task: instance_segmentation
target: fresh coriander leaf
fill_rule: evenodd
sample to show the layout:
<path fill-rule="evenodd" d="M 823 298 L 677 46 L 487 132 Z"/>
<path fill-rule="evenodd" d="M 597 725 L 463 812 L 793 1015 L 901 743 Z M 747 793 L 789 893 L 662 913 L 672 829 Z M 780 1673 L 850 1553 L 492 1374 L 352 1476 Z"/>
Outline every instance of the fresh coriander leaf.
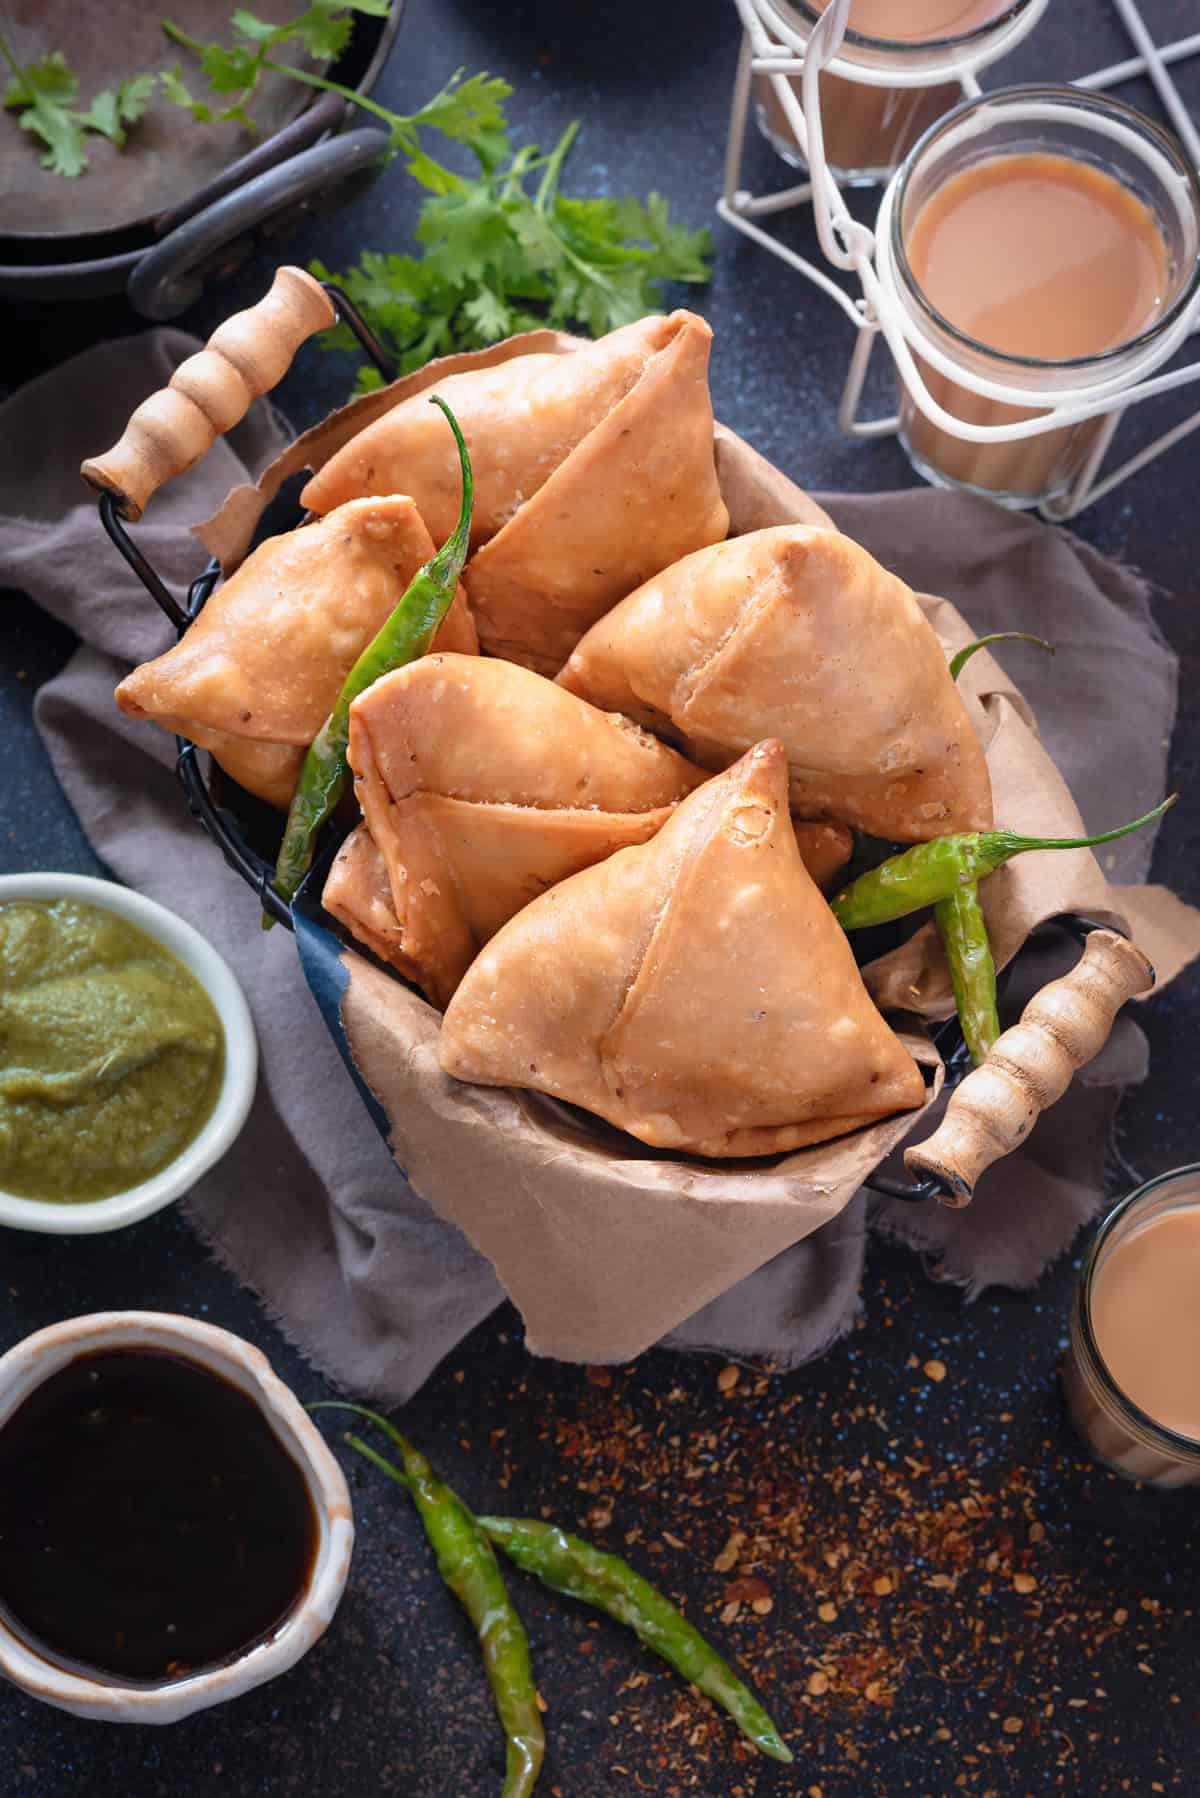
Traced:
<path fill-rule="evenodd" d="M 211 122 L 213 115 L 212 109 L 204 102 L 194 98 L 181 77 L 178 64 L 159 72 L 159 81 L 164 95 L 168 100 L 190 112 L 194 120 L 201 123 Z"/>
<path fill-rule="evenodd" d="M 88 111 L 75 115 L 81 127 L 93 130 L 108 138 L 119 146 L 126 141 L 120 118 L 116 90 L 104 90 L 95 96 Z"/>
<path fill-rule="evenodd" d="M 253 84 L 258 72 L 259 64 L 255 53 L 241 46 L 223 46 L 214 42 L 204 46 L 201 58 L 201 68 L 213 92 L 218 94 L 239 92 Z"/>
<path fill-rule="evenodd" d="M 23 74 L 27 91 L 26 103 L 36 97 L 61 105 L 68 105 L 77 97 L 78 81 L 61 52 L 55 51 L 25 66 Z"/>
<path fill-rule="evenodd" d="M 511 230 L 505 213 L 497 207 L 487 182 L 464 182 L 461 191 L 427 200 L 422 208 L 416 232 L 418 240 L 428 245 L 425 265 L 446 280 L 478 279 L 504 258 L 511 246 Z"/>
<path fill-rule="evenodd" d="M 143 116 L 157 84 L 157 77 L 152 74 L 144 74 L 126 79 L 119 84 L 116 90 L 116 97 L 118 116 L 122 123 L 127 125 L 138 122 Z"/>
<path fill-rule="evenodd" d="M 95 96 L 88 111 L 72 115 L 80 126 L 102 134 L 120 148 L 126 141 L 126 125 L 134 123 L 143 116 L 147 102 L 156 84 L 156 77 L 150 75 L 130 78 L 113 90 L 105 90 Z"/>
<path fill-rule="evenodd" d="M 514 208 L 509 217 L 510 229 L 520 245 L 530 270 L 549 271 L 561 266 L 565 253 L 563 243 L 556 233 L 550 220 L 543 214 L 531 208 Z"/>
<path fill-rule="evenodd" d="M 60 109 L 41 108 L 36 110 L 32 107 L 21 114 L 20 127 L 39 137 L 47 148 L 39 160 L 42 166 L 55 173 L 71 179 L 81 175 L 88 166 L 83 131 L 67 112 Z"/>
<path fill-rule="evenodd" d="M 465 192 L 467 185 L 466 180 L 435 160 L 418 147 L 407 156 L 405 165 L 408 173 L 421 185 L 434 194 L 445 195 Z"/>
<path fill-rule="evenodd" d="M 354 29 L 353 19 L 346 15 L 339 0 L 320 0 L 294 23 L 292 31 L 299 34 L 307 51 L 318 61 L 332 62 L 343 52 L 350 40 Z"/>
<path fill-rule="evenodd" d="M 19 126 L 42 142 L 45 151 L 40 158 L 42 166 L 71 179 L 80 175 L 87 167 L 83 130 L 68 109 L 68 102 L 76 95 L 78 83 L 61 52 L 54 52 L 24 67 L 17 60 L 0 32 L 0 56 L 12 71 L 5 97 L 5 106 L 20 111 Z"/>
<path fill-rule="evenodd" d="M 559 191 L 563 167 L 578 128 L 570 125 L 547 156 L 531 145 L 510 151 L 503 102 L 509 93 L 508 84 L 483 75 L 463 81 L 460 74 L 410 118 L 385 112 L 396 145 L 404 146 L 409 173 L 427 190 L 415 232 L 424 254 L 415 258 L 364 253 L 359 264 L 336 279 L 365 312 L 406 373 L 438 354 L 485 345 L 508 333 L 548 325 L 583 328 L 597 336 L 662 305 L 659 282 L 708 280 L 709 233 L 673 223 L 666 199 L 653 193 L 644 201 L 565 197 Z M 432 128 L 472 149 L 482 166 L 481 178 L 464 177 L 429 156 L 419 134 Z"/>
<path fill-rule="evenodd" d="M 474 297 L 466 301 L 462 309 L 465 316 L 471 321 L 484 343 L 496 342 L 512 331 L 512 319 L 510 310 L 491 289 L 483 286 Z"/>
<path fill-rule="evenodd" d="M 661 257 L 660 277 L 684 281 L 706 281 L 708 273 L 705 257 L 711 253 L 711 234 L 707 228 L 693 230 L 670 221 L 668 201 L 662 196 L 652 191 L 644 207 L 632 199 L 621 202 L 617 215 L 617 227 L 626 239 L 648 243 Z"/>
<path fill-rule="evenodd" d="M 4 93 L 4 107 L 20 111 L 19 126 L 41 141 L 44 148 L 40 165 L 67 178 L 76 178 L 89 167 L 84 138 L 87 130 L 102 134 L 119 146 L 125 142 L 125 126 L 141 117 L 156 81 L 153 76 L 136 76 L 96 95 L 87 110 L 75 110 L 71 104 L 78 94 L 78 81 L 62 53 L 56 50 L 23 67 L 15 57 L 4 36 L 0 32 L 0 57 L 12 71 Z"/>
<path fill-rule="evenodd" d="M 417 127 L 428 126 L 472 149 L 485 169 L 495 169 L 509 152 L 506 117 L 503 103 L 513 90 L 504 80 L 482 73 L 463 81 L 461 69 L 442 90 L 413 115 L 412 124 Z"/>
<path fill-rule="evenodd" d="M 360 394 L 378 390 L 385 385 L 384 377 L 378 369 L 372 364 L 368 363 L 360 368 L 357 375 L 355 387 L 355 392 Z"/>
<path fill-rule="evenodd" d="M 289 26 L 278 27 L 243 8 L 238 8 L 231 14 L 230 23 L 233 32 L 254 44 L 269 44 L 286 39 L 290 34 Z"/>

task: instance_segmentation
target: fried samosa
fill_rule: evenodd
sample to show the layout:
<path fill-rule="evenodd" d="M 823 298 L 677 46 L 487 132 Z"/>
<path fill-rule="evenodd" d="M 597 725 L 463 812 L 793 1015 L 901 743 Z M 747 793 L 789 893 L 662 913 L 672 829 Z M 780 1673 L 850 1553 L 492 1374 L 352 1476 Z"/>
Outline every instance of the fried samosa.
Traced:
<path fill-rule="evenodd" d="M 805 868 L 822 892 L 828 892 L 850 861 L 853 851 L 853 834 L 847 827 L 838 823 L 795 820 L 794 827 L 797 843 Z"/>
<path fill-rule="evenodd" d="M 652 1146 L 713 1157 L 753 1157 L 787 1151 L 844 1134 L 924 1101 L 921 1071 L 869 999 L 847 941 L 802 864 L 789 816 L 786 754 L 778 740 L 763 742 L 684 800 L 656 836 L 558 884 L 512 919 L 481 952 L 461 983 L 443 1021 L 439 1055 L 444 1071 L 463 1081 L 531 1087 L 592 1111 Z"/>
<path fill-rule="evenodd" d="M 351 707 L 348 751 L 358 797 L 378 861 L 355 832 L 335 862 L 324 896 L 328 909 L 438 1004 L 444 1006 L 481 945 L 527 902 L 565 877 L 628 845 L 645 842 L 665 822 L 674 803 L 703 780 L 703 773 L 625 719 L 602 713 L 532 672 L 499 660 L 436 654 L 376 681 Z M 390 896 L 390 916 L 382 898 L 381 864 Z"/>
<path fill-rule="evenodd" d="M 434 552 L 434 544 L 411 498 L 400 496 L 351 502 L 323 519 L 262 543 L 215 593 L 175 647 L 130 673 L 115 690 L 118 706 L 130 716 L 145 718 L 200 743 L 239 784 L 273 804 L 287 808 L 306 748 L 328 715 L 352 664 L 398 603 L 418 569 Z M 474 630 L 461 588 L 437 635 L 436 644 L 470 656 L 478 649 Z"/>
<path fill-rule="evenodd" d="M 365 823 L 358 826 L 347 836 L 333 862 L 323 892 L 323 906 L 380 959 L 396 967 L 405 977 L 417 981 L 416 962 L 406 950 L 405 932 L 394 905 L 387 866 Z M 852 839 L 845 827 L 823 823 L 795 822 L 794 830 L 804 865 L 822 892 L 830 889 L 850 859 Z M 474 806 L 468 811 L 463 802 L 443 801 L 444 816 L 468 820 L 473 866 L 483 884 L 491 878 L 491 870 L 480 864 L 486 830 L 479 830 L 482 808 Z M 510 807 L 496 808 L 494 839 L 501 855 L 513 845 L 504 843 L 505 832 L 512 830 Z M 644 813 L 647 836 L 655 821 L 665 822 L 670 810 L 663 808 Z M 632 829 L 626 842 L 646 840 L 646 835 Z M 479 892 L 486 902 L 488 887 L 481 883 Z M 437 980 L 427 982 L 431 992 L 439 990 Z M 511 904 L 511 894 L 504 895 L 505 906 Z M 534 888 L 520 900 L 537 894 Z"/>
<path fill-rule="evenodd" d="M 471 557 L 463 578 L 485 650 L 554 675 L 585 630 L 615 602 L 680 556 L 725 537 L 729 518 L 717 484 L 707 372 L 712 332 L 703 320 L 685 311 L 640 320 L 570 354 L 531 354 L 451 376 L 402 401 L 345 444 L 306 485 L 302 502 L 319 513 L 360 494 L 410 493 L 439 542 L 452 528 L 460 494 L 453 441 L 428 396 L 434 390 L 454 409 L 471 452 L 476 481 Z"/>
<path fill-rule="evenodd" d="M 680 745 L 690 758 L 710 768 L 722 768 L 757 739 L 776 735 L 786 746 L 792 806 L 801 817 L 837 819 L 880 836 L 907 842 L 991 826 L 991 795 L 985 757 L 948 669 L 945 653 L 910 589 L 849 538 L 837 532 L 805 526 L 778 526 L 757 531 L 690 555 L 628 597 L 587 633 L 558 678 L 568 690 L 606 709 L 619 710 Z"/>

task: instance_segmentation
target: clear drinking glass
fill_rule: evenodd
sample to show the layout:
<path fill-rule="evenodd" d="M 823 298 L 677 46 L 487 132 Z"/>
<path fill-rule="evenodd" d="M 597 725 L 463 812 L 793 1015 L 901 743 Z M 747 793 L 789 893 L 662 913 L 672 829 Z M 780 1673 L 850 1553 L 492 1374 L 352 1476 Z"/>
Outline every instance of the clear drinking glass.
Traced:
<path fill-rule="evenodd" d="M 897 0 L 897 20 L 904 34 L 888 39 L 848 28 L 835 62 L 844 74 L 826 70 L 820 75 L 819 92 L 826 159 L 835 178 L 848 185 L 865 185 L 886 179 L 925 131 L 960 101 L 962 90 L 958 79 L 947 79 L 947 70 L 967 59 L 975 69 L 1009 49 L 1031 9 L 1041 12 L 1043 0 L 979 0 L 962 10 L 973 23 L 957 35 L 916 37 L 921 7 Z M 760 128 L 778 153 L 794 167 L 804 167 L 804 157 L 769 77 L 759 74 L 754 81 L 755 112 Z M 806 40 L 826 7 L 807 0 L 774 0 L 773 9 L 792 32 Z M 786 78 L 800 99 L 800 76 Z M 895 76 L 895 85 L 878 82 L 879 75 Z M 849 70 L 863 71 L 857 80 Z"/>
<path fill-rule="evenodd" d="M 1064 398 L 1124 374 L 1132 386 L 1172 351 L 1172 330 L 1195 299 L 1200 275 L 1200 183 L 1175 139 L 1138 111 L 1115 99 L 1066 86 L 1032 85 L 1004 89 L 964 103 L 939 122 L 913 147 L 897 177 L 889 231 L 897 297 L 920 335 L 963 371 L 1018 389 Z M 1145 205 L 1160 232 L 1167 252 L 1167 290 L 1153 323 L 1128 341 L 1096 355 L 1057 361 L 1001 353 L 958 330 L 939 314 L 922 291 L 907 259 L 906 240 L 923 205 L 945 181 L 984 160 L 1034 151 L 1080 160 L 1116 178 Z M 1006 443 L 970 443 L 925 418 L 901 381 L 898 396 L 901 440 L 915 468 L 934 484 L 962 487 L 1017 506 L 1038 504 L 1067 492 L 1107 420 L 1102 416 Z M 1022 407 L 976 393 L 923 359 L 914 345 L 917 363 L 932 397 L 954 417 L 975 425 L 1005 424 L 1045 415 L 1037 406 Z"/>
<path fill-rule="evenodd" d="M 1156 1486 L 1175 1487 L 1200 1482 L 1200 1442 L 1157 1423 L 1119 1387 L 1106 1365 L 1094 1329 L 1092 1301 L 1097 1279 L 1108 1258 L 1137 1232 L 1173 1211 L 1200 1212 L 1200 1166 L 1197 1162 L 1147 1182 L 1118 1204 L 1104 1221 L 1081 1270 L 1071 1319 L 1069 1347 L 1061 1374 L 1071 1417 L 1096 1456 L 1126 1477 Z M 1194 1372 L 1200 1385 L 1200 1365 Z"/>

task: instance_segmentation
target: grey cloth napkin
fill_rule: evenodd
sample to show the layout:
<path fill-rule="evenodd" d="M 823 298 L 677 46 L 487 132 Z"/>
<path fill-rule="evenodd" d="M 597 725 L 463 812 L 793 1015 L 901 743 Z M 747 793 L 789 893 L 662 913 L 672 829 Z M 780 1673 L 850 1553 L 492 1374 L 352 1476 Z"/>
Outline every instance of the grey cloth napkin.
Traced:
<path fill-rule="evenodd" d="M 96 347 L 22 389 L 0 409 L 0 584 L 23 590 L 79 634 L 82 647 L 38 696 L 37 721 L 57 773 L 94 847 L 118 878 L 164 902 L 205 932 L 237 970 L 255 1016 L 262 1056 L 258 1099 L 238 1144 L 188 1195 L 186 1211 L 219 1258 L 258 1294 L 288 1337 L 347 1389 L 401 1403 L 503 1295 L 489 1264 L 409 1188 L 372 1125 L 324 1028 L 287 932 L 260 933 L 255 901 L 188 817 L 172 773 L 172 739 L 117 712 L 111 690 L 128 665 L 167 648 L 172 632 L 104 536 L 77 464 L 115 440 L 133 408 L 198 346 L 181 332 L 166 330 Z M 1006 661 L 1036 711 L 1047 743 L 1090 825 L 1135 815 L 1160 797 L 1176 697 L 1176 663 L 1152 625 L 1144 583 L 1069 536 L 976 499 L 926 490 L 827 500 L 835 520 L 917 588 L 950 596 L 979 630 L 1035 629 L 1063 646 L 1056 663 L 1029 652 Z M 975 1292 L 993 1283 L 1027 1287 L 1095 1209 L 1102 1193 L 1104 1145 L 1122 1086 L 1146 1074 L 1145 1038 L 1124 1016 L 1105 1051 L 1039 1126 L 1024 1153 L 986 1176 L 973 1207 L 960 1213 L 858 1195 L 836 1220 L 706 1307 L 669 1339 L 676 1346 L 767 1356 L 790 1366 L 821 1352 L 854 1322 L 867 1231 L 887 1231 L 927 1254 L 937 1274 Z M 205 560 L 187 527 L 210 514 L 235 483 L 259 472 L 287 439 L 284 423 L 262 402 L 201 464 L 158 495 L 133 535 L 160 573 L 180 592 Z M 1109 875 L 1128 884 L 1144 879 L 1153 843 L 1145 833 L 1115 845 Z M 1031 991 L 1048 973 L 1027 951 L 1021 975 Z"/>

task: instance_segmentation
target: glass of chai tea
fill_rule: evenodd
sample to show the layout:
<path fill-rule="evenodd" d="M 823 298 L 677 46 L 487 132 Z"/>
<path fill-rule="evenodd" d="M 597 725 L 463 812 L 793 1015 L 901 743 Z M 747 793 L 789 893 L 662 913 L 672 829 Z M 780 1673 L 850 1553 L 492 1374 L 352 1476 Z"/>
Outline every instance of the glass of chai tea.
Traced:
<path fill-rule="evenodd" d="M 1200 1482 L 1200 1164 L 1193 1164 L 1152 1179 L 1118 1204 L 1105 1220 L 1080 1271 L 1063 1379 L 1071 1415 L 1096 1456 L 1127 1477 L 1158 1486 L 1179 1486 Z"/>
<path fill-rule="evenodd" d="M 1037 21 L 1047 0 L 851 0 L 848 28 L 832 68 L 820 74 L 819 93 L 825 157 L 836 180 L 861 186 L 887 178 L 923 133 L 960 101 L 963 89 L 951 72 L 957 67 L 981 68 L 1007 51 Z M 769 77 L 755 76 L 755 110 L 760 127 L 779 154 L 793 166 L 805 166 L 802 151 Z M 806 40 L 831 0 L 775 0 L 772 10 L 791 36 Z M 800 98 L 800 76 L 786 77 Z"/>
<path fill-rule="evenodd" d="M 1044 407 L 1022 407 L 972 390 L 920 354 L 922 342 L 939 352 L 952 369 L 1044 399 L 1066 399 L 1104 382 L 1116 399 L 1172 351 L 1185 328 L 1200 278 L 1200 185 L 1179 144 L 1147 118 L 1119 101 L 1068 87 L 1026 86 L 997 91 L 955 108 L 913 148 L 895 181 L 888 236 L 893 288 L 916 334 L 911 347 L 930 394 L 951 416 L 973 425 L 999 425 L 1044 416 Z M 1107 425 L 1106 415 L 1008 442 L 971 443 L 926 419 L 902 381 L 899 396 L 900 437 L 916 469 L 936 484 L 965 487 L 1019 506 L 1043 503 L 1067 492 Z"/>

